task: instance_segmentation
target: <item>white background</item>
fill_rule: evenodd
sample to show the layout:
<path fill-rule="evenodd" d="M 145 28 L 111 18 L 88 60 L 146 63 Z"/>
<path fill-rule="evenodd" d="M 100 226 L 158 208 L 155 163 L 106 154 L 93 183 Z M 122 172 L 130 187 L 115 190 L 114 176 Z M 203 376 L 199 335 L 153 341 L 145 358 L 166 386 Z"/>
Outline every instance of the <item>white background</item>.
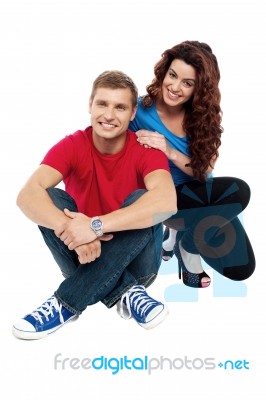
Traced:
<path fill-rule="evenodd" d="M 265 14 L 261 0 L 187 0 L 181 1 L 99 0 L 95 1 L 69 0 L 0 0 L 0 101 L 1 225 L 1 393 L 1 398 L 38 399 L 106 398 L 123 399 L 147 398 L 182 399 L 255 399 L 258 386 L 263 383 L 257 398 L 265 398 L 265 305 L 264 290 L 266 282 L 264 253 L 265 243 L 264 227 L 265 223 L 264 194 L 265 155 L 263 141 L 265 134 Z M 108 310 L 101 304 L 88 308 L 79 319 L 46 339 L 31 342 L 16 340 L 11 333 L 12 323 L 38 306 L 52 294 L 61 281 L 61 276 L 37 229 L 15 206 L 16 195 L 28 176 L 38 165 L 47 149 L 64 136 L 90 124 L 87 109 L 92 80 L 105 69 L 121 69 L 133 78 L 142 94 L 153 76 L 153 66 L 165 49 L 187 39 L 208 42 L 218 59 L 222 77 L 221 82 L 224 133 L 220 159 L 215 174 L 241 177 L 249 183 L 252 191 L 251 201 L 243 216 L 245 226 L 253 245 L 257 260 L 257 269 L 251 278 L 240 284 L 221 279 L 208 270 L 213 280 L 211 288 L 198 290 L 187 288 L 178 281 L 176 261 L 162 264 L 162 272 L 148 293 L 162 299 L 166 296 L 170 314 L 163 324 L 148 332 L 132 321 L 124 321 L 116 315 L 115 309 Z M 163 370 L 155 370 L 150 376 L 144 371 L 124 370 L 115 375 L 108 371 L 54 369 L 54 356 L 62 352 L 62 358 L 129 357 L 199 358 L 215 358 L 216 364 L 229 360 L 248 360 L 250 369 L 169 369 L 166 363 Z"/>

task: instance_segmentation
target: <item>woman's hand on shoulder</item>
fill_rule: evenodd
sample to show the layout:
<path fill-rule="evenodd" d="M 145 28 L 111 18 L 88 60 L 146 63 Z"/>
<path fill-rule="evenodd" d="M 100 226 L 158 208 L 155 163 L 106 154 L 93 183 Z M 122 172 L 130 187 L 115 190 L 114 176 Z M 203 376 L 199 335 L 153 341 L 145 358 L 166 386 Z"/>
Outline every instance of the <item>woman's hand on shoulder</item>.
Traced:
<path fill-rule="evenodd" d="M 163 135 L 157 132 L 154 132 L 146 130 L 140 130 L 136 132 L 137 137 L 137 141 L 142 145 L 147 148 L 152 148 L 160 150 L 169 158 L 171 149 L 167 141 Z"/>

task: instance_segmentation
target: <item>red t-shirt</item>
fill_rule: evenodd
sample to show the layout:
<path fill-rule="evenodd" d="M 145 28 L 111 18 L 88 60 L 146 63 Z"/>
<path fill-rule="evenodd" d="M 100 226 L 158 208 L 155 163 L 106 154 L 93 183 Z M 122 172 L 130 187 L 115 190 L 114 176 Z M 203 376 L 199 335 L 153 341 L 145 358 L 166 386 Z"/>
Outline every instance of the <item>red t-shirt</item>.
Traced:
<path fill-rule="evenodd" d="M 98 215 L 104 215 L 119 208 L 129 194 L 137 189 L 145 188 L 144 181 L 144 177 L 149 173 L 158 169 L 163 169 L 169 171 L 168 162 L 167 158 L 161 151 L 153 149 L 146 149 L 137 142 L 136 135 L 129 130 L 125 146 L 119 153 L 112 155 L 101 154 L 95 147 L 92 141 L 92 127 L 88 127 L 83 131 L 79 130 L 73 134 L 67 136 L 52 147 L 48 152 L 41 163 L 52 167 L 60 172 L 63 176 L 63 181 L 65 185 L 65 189 L 76 201 L 79 212 L 83 213 L 91 217 Z"/>

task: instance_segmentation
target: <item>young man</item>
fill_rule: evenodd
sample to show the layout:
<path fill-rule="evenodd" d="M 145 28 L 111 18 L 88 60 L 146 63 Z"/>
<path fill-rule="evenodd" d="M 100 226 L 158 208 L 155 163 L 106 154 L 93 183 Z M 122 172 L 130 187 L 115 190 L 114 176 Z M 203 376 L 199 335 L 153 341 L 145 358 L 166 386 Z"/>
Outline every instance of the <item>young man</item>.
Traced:
<path fill-rule="evenodd" d="M 169 172 L 167 159 L 162 152 L 140 146 L 134 133 L 128 130 L 128 124 L 134 117 L 136 110 L 138 93 L 135 85 L 129 77 L 120 71 L 106 71 L 94 80 L 89 107 L 91 118 L 91 126 L 67 136 L 49 150 L 38 168 L 29 179 L 18 195 L 17 204 L 25 215 L 38 225 L 46 243 L 65 278 L 53 295 L 37 309 L 18 321 L 13 327 L 13 334 L 20 339 L 40 339 L 55 331 L 67 322 L 76 318 L 87 306 L 101 301 L 109 308 L 116 304 L 121 316 L 125 318 L 133 317 L 141 326 L 147 329 L 153 328 L 167 316 L 167 307 L 149 296 L 144 289 L 155 280 L 161 261 L 160 255 L 162 240 L 162 221 L 168 218 L 176 212 L 176 194 L 173 182 Z M 65 185 L 65 191 L 56 187 L 62 180 Z"/>

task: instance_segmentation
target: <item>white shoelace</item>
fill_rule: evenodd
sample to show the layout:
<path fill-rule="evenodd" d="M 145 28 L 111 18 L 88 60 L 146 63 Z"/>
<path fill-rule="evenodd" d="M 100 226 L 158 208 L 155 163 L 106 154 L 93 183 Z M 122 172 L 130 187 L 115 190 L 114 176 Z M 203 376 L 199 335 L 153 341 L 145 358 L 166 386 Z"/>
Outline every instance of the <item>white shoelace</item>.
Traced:
<path fill-rule="evenodd" d="M 139 286 L 134 287 L 122 295 L 121 299 L 121 303 L 120 314 L 124 319 L 127 319 L 131 318 L 132 313 L 131 312 L 131 306 L 133 306 L 139 314 L 139 311 L 141 316 L 152 306 L 158 303 L 158 302 L 149 297 L 146 293 L 144 287 L 139 285 Z M 125 301 L 127 310 L 123 307 L 124 303 L 124 299 Z M 141 292 L 144 291 L 144 293 Z"/>
<path fill-rule="evenodd" d="M 38 308 L 30 314 L 42 324 L 44 323 L 42 319 L 44 316 L 47 322 L 48 320 L 49 322 L 49 316 L 54 317 L 54 311 L 55 311 L 59 313 L 59 318 L 61 323 L 65 323 L 61 312 L 62 306 L 62 304 L 59 305 L 58 301 L 56 297 L 53 296 L 50 298 Z"/>

